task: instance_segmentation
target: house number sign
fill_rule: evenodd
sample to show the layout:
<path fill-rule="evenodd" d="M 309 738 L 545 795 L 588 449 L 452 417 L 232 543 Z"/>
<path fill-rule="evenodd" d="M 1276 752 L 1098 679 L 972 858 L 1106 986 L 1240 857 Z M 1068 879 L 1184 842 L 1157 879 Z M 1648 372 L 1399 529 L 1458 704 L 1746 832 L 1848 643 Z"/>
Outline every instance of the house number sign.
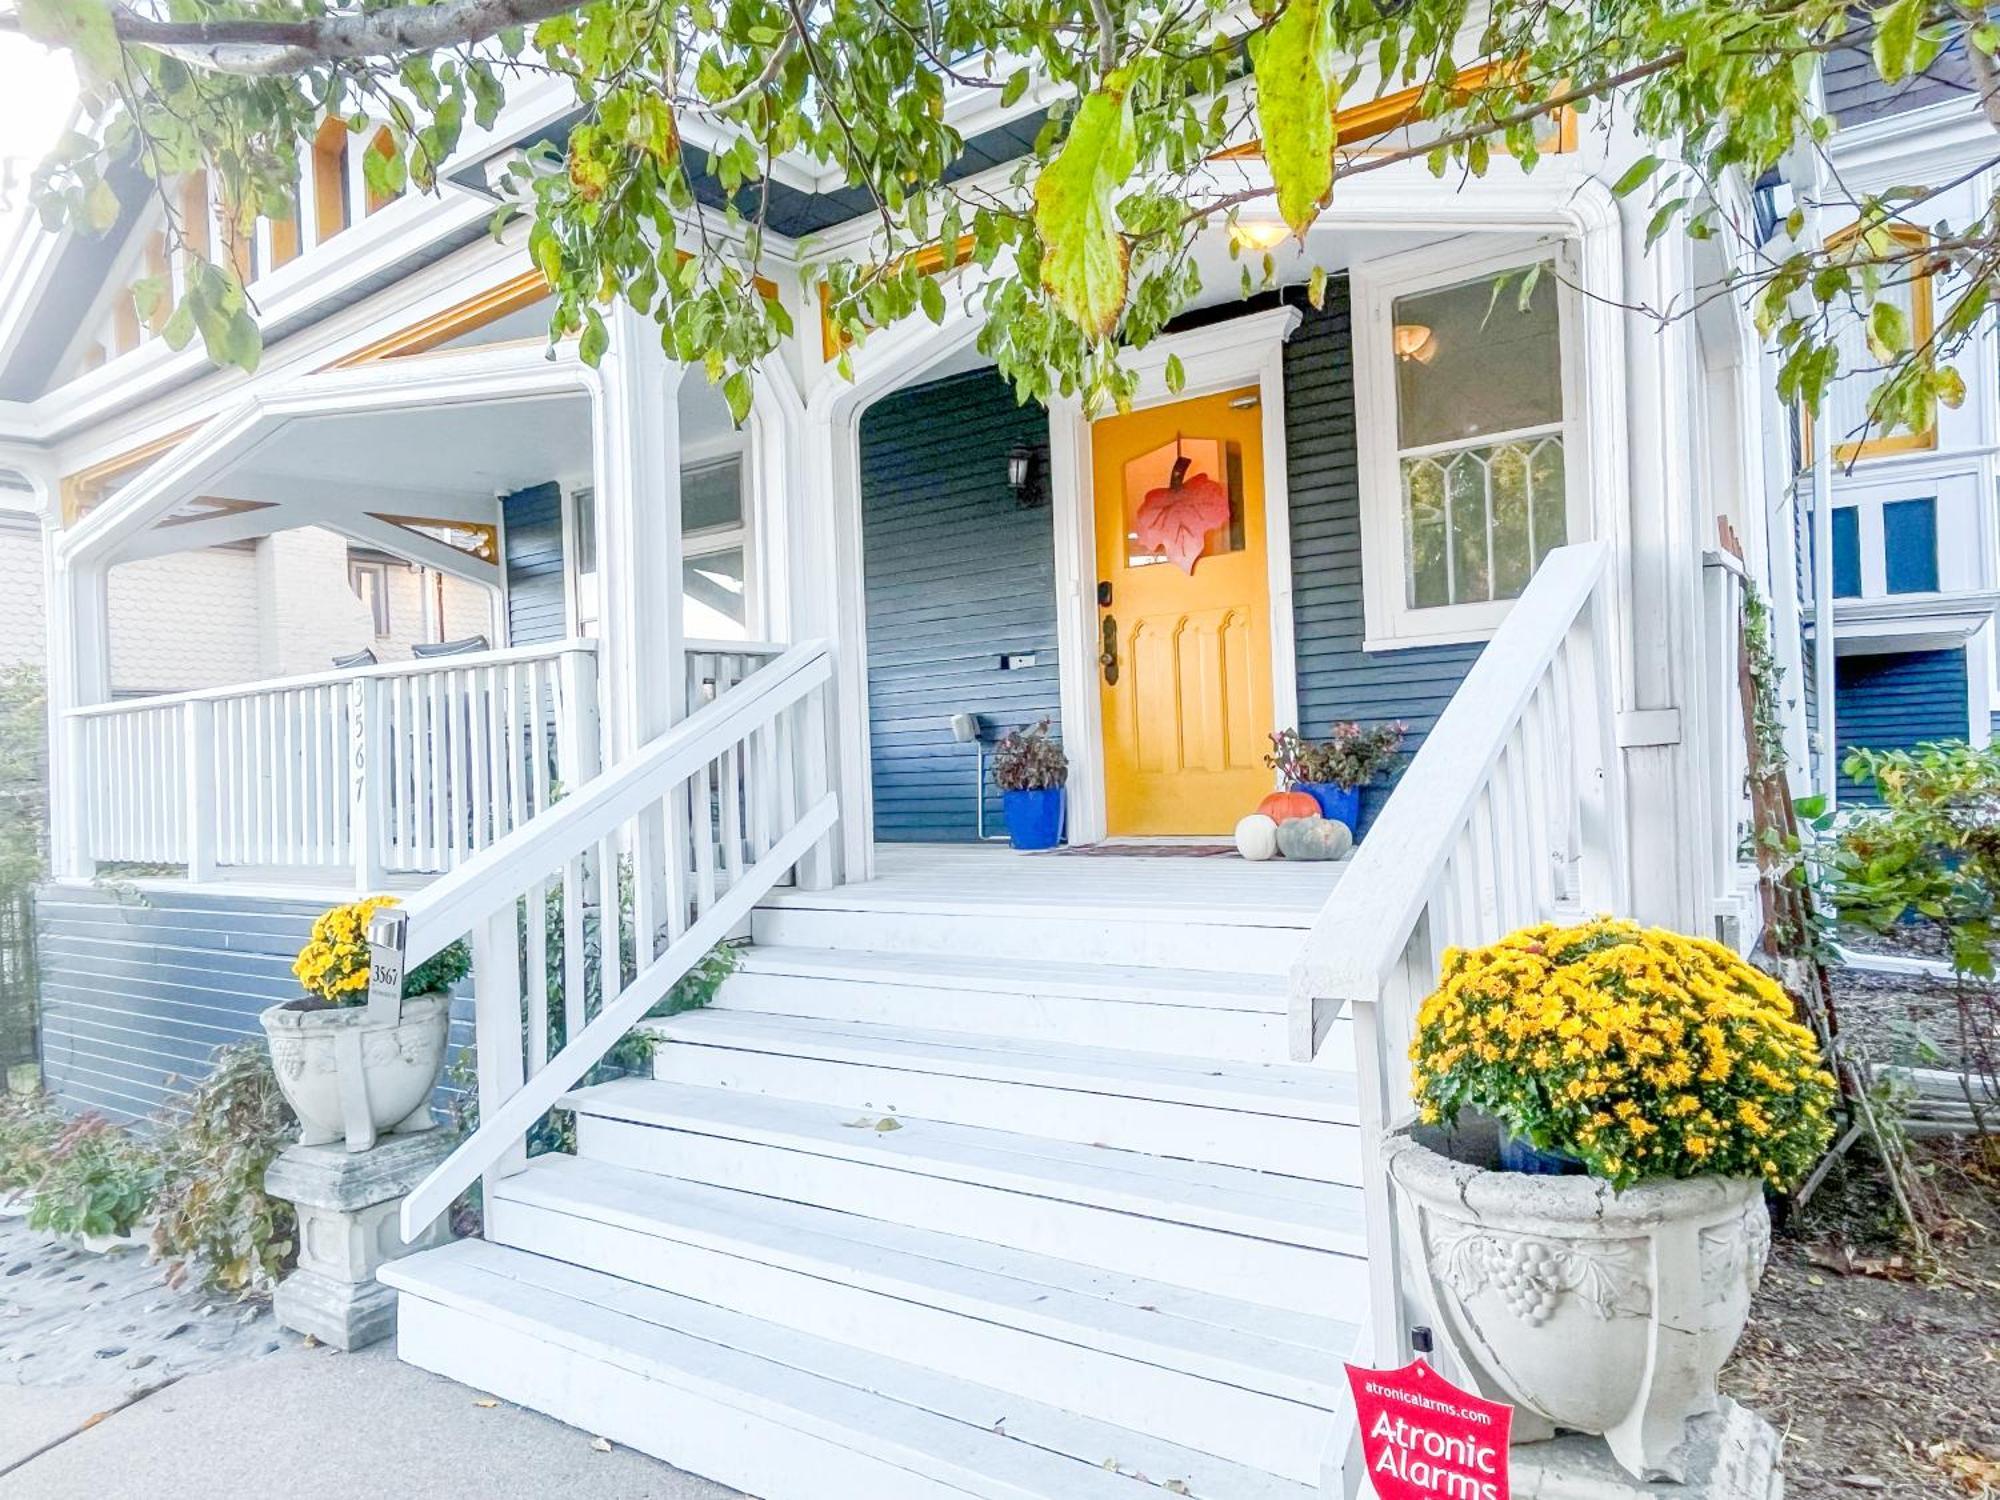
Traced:
<path fill-rule="evenodd" d="M 1390 1372 L 1347 1364 L 1367 1472 L 1380 1500 L 1510 1500 L 1508 1457 L 1512 1407 L 1455 1387 L 1419 1359 Z"/>
<path fill-rule="evenodd" d="M 369 926 L 370 960 L 367 1011 L 371 1022 L 394 1022 L 401 1018 L 407 924 L 407 914 L 391 909 L 376 912 Z"/>

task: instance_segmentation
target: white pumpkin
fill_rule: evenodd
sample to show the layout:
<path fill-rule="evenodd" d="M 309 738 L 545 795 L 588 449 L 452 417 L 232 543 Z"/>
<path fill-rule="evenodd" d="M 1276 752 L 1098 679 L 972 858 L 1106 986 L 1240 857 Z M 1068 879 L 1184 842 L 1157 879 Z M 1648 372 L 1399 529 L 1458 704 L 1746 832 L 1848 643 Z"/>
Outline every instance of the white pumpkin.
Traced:
<path fill-rule="evenodd" d="M 1235 828 L 1234 841 L 1239 854 L 1247 861 L 1264 861 L 1273 858 L 1277 852 L 1278 825 L 1271 817 L 1257 812 L 1241 819 Z"/>

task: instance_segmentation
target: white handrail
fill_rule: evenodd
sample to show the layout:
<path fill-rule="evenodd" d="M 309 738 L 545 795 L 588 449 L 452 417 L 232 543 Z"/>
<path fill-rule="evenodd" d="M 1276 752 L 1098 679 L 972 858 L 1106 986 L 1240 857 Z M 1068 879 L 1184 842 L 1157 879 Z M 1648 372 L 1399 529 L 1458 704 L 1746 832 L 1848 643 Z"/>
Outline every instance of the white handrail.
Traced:
<path fill-rule="evenodd" d="M 66 709 L 68 718 L 82 719 L 197 702 L 211 702 L 323 686 L 341 686 L 360 680 L 411 676 L 485 666 L 500 666 L 544 660 L 562 652 L 596 653 L 597 641 L 579 637 L 560 641 L 444 656 L 419 658 L 165 694 L 123 698 Z"/>
<path fill-rule="evenodd" d="M 1293 1056 L 1309 1060 L 1344 1011 L 1352 1023 L 1363 1131 L 1363 1192 L 1371 1276 L 1372 1346 L 1393 1366 L 1407 1357 L 1407 1332 L 1396 1227 L 1380 1155 L 1381 1137 L 1410 1119 L 1407 1054 L 1415 1007 L 1434 986 L 1444 948 L 1495 940 L 1517 926 L 1626 904 L 1627 879 L 1614 717 L 1607 589 L 1611 547 L 1599 541 L 1559 548 L 1546 558 L 1439 718 L 1315 922 L 1290 978 Z"/>
<path fill-rule="evenodd" d="M 837 819 L 837 801 L 826 788 L 825 691 L 833 673 L 828 648 L 818 642 L 797 645 L 695 711 L 640 752 L 415 895 L 405 904 L 402 963 L 413 968 L 468 931 L 472 932 L 481 1125 L 404 1200 L 401 1225 L 411 1240 L 477 1178 L 506 1175 L 524 1164 L 523 1136 L 796 865 L 805 871 Z M 722 887 L 712 862 L 715 836 L 733 823 L 749 830 L 749 861 Z M 548 1053 L 551 1002 L 545 921 L 560 933 L 562 1045 Z M 782 774 L 760 789 L 741 773 L 752 761 L 776 765 Z M 588 970 L 594 964 L 602 999 L 594 1014 L 587 1009 Z M 622 900 L 628 873 L 633 898 L 629 921 Z M 742 805 L 765 795 L 771 804 L 760 809 Z"/>

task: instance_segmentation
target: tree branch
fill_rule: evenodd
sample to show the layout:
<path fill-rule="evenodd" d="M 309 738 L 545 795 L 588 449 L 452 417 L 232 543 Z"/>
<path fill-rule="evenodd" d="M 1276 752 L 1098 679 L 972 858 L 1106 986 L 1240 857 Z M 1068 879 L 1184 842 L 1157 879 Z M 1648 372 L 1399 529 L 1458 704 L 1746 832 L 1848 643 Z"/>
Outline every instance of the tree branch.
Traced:
<path fill-rule="evenodd" d="M 406 5 L 384 10 L 330 14 L 296 21 L 249 19 L 180 22 L 156 20 L 119 5 L 112 7 L 115 30 L 120 42 L 165 53 L 210 70 L 250 76 L 294 75 L 315 65 L 428 52 L 482 42 L 509 28 L 529 25 L 576 8 L 581 0 L 442 0 L 436 5 Z M 0 33 L 25 31 L 17 9 L 0 13 Z"/>

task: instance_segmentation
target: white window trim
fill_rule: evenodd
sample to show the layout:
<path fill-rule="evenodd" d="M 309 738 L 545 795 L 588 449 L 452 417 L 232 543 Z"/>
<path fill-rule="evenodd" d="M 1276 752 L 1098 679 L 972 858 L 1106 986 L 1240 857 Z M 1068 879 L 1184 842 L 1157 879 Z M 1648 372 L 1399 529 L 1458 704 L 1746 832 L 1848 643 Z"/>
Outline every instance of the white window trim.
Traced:
<path fill-rule="evenodd" d="M 1412 609 L 1406 602 L 1406 529 L 1397 443 L 1396 374 L 1392 341 L 1393 307 L 1397 299 L 1547 259 L 1555 262 L 1564 411 L 1560 425 L 1521 430 L 1538 434 L 1559 429 L 1563 437 L 1568 542 L 1588 541 L 1592 533 L 1586 385 L 1579 258 L 1570 242 L 1510 239 L 1506 248 L 1468 257 L 1464 244 L 1386 257 L 1355 266 L 1351 272 L 1359 494 L 1364 606 L 1364 651 L 1383 651 L 1488 640 L 1511 609 L 1514 600 Z M 1519 434 L 1494 434 L 1492 442 Z"/>

